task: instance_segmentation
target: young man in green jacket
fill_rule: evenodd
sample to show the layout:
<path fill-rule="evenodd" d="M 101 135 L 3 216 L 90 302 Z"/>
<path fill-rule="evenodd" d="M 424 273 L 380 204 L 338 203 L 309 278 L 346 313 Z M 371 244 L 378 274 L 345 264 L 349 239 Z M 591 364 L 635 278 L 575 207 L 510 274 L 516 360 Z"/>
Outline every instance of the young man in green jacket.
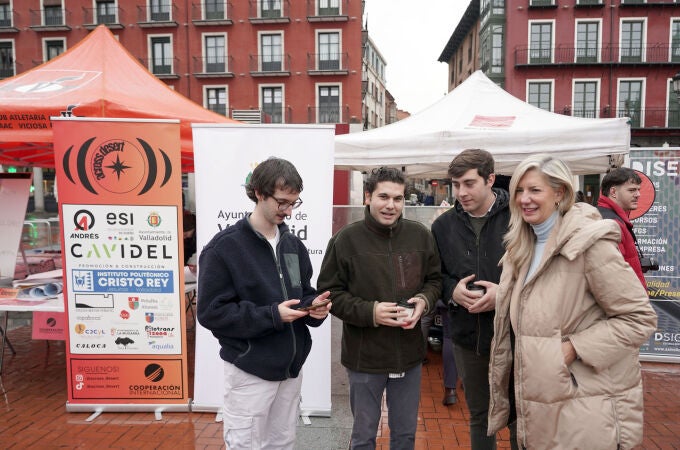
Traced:
<path fill-rule="evenodd" d="M 434 240 L 428 229 L 420 223 L 402 218 L 405 196 L 405 177 L 399 170 L 384 167 L 372 171 L 365 184 L 365 219 L 345 226 L 330 240 L 318 279 L 318 289 L 331 292 L 333 303 L 332 313 L 343 321 L 341 362 L 347 368 L 350 386 L 350 403 L 354 419 L 351 441 L 351 449 L 375 448 L 377 428 L 380 420 L 382 395 L 386 390 L 391 449 L 410 449 L 414 447 L 420 389 L 421 364 L 426 351 L 420 328 L 420 316 L 433 307 L 441 292 L 440 261 Z"/>

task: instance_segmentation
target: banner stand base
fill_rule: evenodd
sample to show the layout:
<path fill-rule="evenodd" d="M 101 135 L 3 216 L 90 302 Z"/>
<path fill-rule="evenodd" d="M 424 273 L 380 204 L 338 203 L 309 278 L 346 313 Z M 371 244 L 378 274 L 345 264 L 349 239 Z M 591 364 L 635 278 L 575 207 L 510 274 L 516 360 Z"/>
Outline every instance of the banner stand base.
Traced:
<path fill-rule="evenodd" d="M 86 420 L 89 422 L 93 421 L 100 415 L 105 412 L 153 412 L 155 415 L 155 420 L 162 420 L 162 412 L 191 412 L 190 403 L 182 404 L 75 404 L 66 402 L 66 412 L 89 412 L 94 413 Z"/>

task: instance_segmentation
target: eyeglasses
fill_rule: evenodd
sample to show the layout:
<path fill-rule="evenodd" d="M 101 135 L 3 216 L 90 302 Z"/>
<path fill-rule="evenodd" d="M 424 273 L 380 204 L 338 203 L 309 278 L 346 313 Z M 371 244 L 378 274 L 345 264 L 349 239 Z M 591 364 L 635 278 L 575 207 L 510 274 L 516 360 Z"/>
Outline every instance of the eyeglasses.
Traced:
<path fill-rule="evenodd" d="M 297 209 L 298 208 L 302 205 L 303 201 L 299 198 L 293 202 L 291 202 L 284 200 L 279 199 L 273 196 L 271 197 L 277 202 L 279 211 L 282 212 L 286 211 L 289 207 L 293 209 Z"/>

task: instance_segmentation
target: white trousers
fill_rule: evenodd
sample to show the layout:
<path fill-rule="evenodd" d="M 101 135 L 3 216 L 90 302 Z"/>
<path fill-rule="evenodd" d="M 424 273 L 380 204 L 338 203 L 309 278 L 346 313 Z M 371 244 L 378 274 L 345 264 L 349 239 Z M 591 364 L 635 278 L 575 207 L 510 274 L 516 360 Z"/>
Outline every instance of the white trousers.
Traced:
<path fill-rule="evenodd" d="M 300 394 L 302 379 L 302 373 L 296 378 L 292 378 L 282 381 L 268 381 L 243 371 L 230 363 L 224 362 L 225 391 L 223 409 L 223 426 L 224 440 L 229 450 L 294 449 L 297 420 L 299 414 Z"/>

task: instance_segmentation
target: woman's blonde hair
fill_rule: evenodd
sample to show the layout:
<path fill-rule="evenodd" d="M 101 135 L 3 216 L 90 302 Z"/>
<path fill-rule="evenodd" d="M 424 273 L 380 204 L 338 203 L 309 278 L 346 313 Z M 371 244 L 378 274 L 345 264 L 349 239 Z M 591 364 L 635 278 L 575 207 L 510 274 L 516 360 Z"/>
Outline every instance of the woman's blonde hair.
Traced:
<path fill-rule="evenodd" d="M 508 232 L 504 238 L 507 253 L 505 258 L 514 265 L 515 276 L 522 265 L 529 261 L 532 255 L 535 242 L 535 236 L 529 224 L 523 220 L 521 211 L 515 200 L 518 185 L 523 176 L 531 170 L 535 170 L 542 174 L 550 186 L 555 190 L 563 188 L 564 194 L 560 202 L 556 204 L 556 208 L 562 216 L 575 204 L 575 192 L 572 184 L 573 176 L 567 165 L 561 160 L 546 154 L 538 154 L 527 157 L 519 164 L 513 173 L 509 186 L 510 197 L 509 208 L 511 214 Z"/>

